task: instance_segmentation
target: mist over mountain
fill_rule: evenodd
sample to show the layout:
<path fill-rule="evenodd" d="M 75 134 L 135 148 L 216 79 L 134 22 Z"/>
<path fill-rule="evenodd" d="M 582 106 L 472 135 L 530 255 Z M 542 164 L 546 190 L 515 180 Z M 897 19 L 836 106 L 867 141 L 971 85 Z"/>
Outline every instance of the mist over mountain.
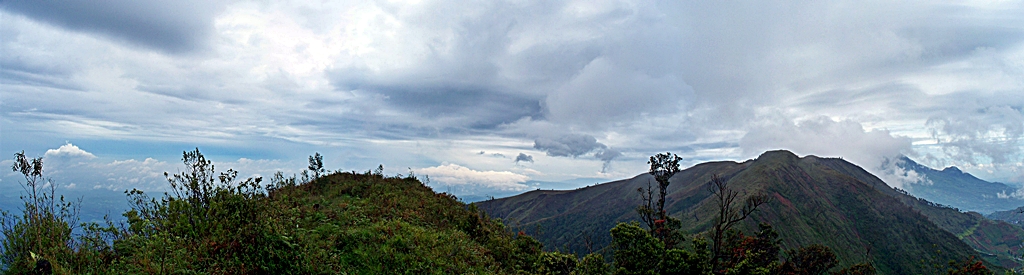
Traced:
<path fill-rule="evenodd" d="M 792 248 L 817 243 L 832 247 L 842 265 L 866 261 L 871 262 L 884 274 L 920 274 L 924 271 L 919 263 L 939 261 L 944 258 L 979 256 L 994 264 L 1010 267 L 1017 266 L 1013 256 L 1019 254 L 1020 239 L 1024 239 L 1024 230 L 1006 223 L 991 221 L 976 213 L 966 213 L 912 196 L 905 192 L 891 188 L 878 178 L 857 166 L 838 158 L 799 157 L 787 151 L 769 151 L 754 159 L 740 163 L 729 161 L 702 163 L 681 171 L 671 178 L 666 205 L 670 215 L 682 220 L 684 229 L 692 238 L 709 229 L 715 209 L 706 185 L 713 175 L 718 175 L 744 196 L 763 192 L 774 199 L 739 226 L 748 233 L 761 222 L 771 223 L 779 232 L 783 248 Z M 506 224 L 520 228 L 535 236 L 548 247 L 556 247 L 581 252 L 606 246 L 611 240 L 607 233 L 616 223 L 639 219 L 634 209 L 641 203 L 636 189 L 647 187 L 652 180 L 650 175 L 642 174 L 634 178 L 606 183 L 570 191 L 536 190 L 512 197 L 478 202 L 479 207 L 494 217 L 503 218 Z M 580 246 L 587 241 L 593 242 L 591 248 Z"/>

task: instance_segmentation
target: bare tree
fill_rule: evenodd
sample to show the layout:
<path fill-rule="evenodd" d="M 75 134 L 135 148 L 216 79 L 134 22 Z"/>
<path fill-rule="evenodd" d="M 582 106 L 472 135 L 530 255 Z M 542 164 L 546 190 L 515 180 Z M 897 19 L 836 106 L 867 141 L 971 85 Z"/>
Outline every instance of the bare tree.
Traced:
<path fill-rule="evenodd" d="M 641 205 L 638 206 L 636 210 L 640 216 L 641 221 L 645 224 L 648 228 L 653 230 L 655 227 L 655 220 L 657 219 L 656 212 L 654 196 L 652 187 L 649 181 L 646 188 L 641 187 L 636 190 L 640 195 L 642 200 Z"/>
<path fill-rule="evenodd" d="M 732 228 L 735 224 L 745 219 L 757 210 L 758 207 L 768 202 L 771 198 L 765 194 L 757 194 L 746 197 L 745 202 L 741 208 L 736 205 L 740 192 L 733 189 L 728 186 L 728 181 L 724 181 L 717 175 L 713 175 L 711 180 L 708 185 L 708 189 L 711 193 L 717 204 L 718 216 L 714 221 L 712 250 L 713 256 L 712 263 L 716 264 L 721 257 L 724 238 L 728 230 Z"/>

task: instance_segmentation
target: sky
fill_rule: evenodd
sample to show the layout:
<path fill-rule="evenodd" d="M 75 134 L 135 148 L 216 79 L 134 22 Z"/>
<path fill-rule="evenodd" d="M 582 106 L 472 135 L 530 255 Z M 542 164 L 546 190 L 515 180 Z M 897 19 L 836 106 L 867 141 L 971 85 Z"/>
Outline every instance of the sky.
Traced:
<path fill-rule="evenodd" d="M 892 186 L 906 187 L 923 182 L 887 161 L 904 155 L 933 168 L 956 166 L 985 180 L 1024 184 L 1024 1 L 760 1 L 756 2 L 684 1 L 193 1 L 0 1 L 0 153 L 6 156 L 0 164 L 10 167 L 15 152 L 44 158 L 44 173 L 65 190 L 166 189 L 165 174 L 182 171 L 181 152 L 198 148 L 222 171 L 232 168 L 244 176 L 269 176 L 278 171 L 294 175 L 306 167 L 307 157 L 319 152 L 328 170 L 367 171 L 383 164 L 386 173 L 429 176 L 431 188 L 466 196 L 501 196 L 538 188 L 573 187 L 635 176 L 647 171 L 647 157 L 664 151 L 681 155 L 685 167 L 707 161 L 752 159 L 767 150 L 786 149 L 801 155 L 842 157 L 875 173 Z M 7 170 L 0 179 L 0 190 L 20 190 L 18 175 Z"/>

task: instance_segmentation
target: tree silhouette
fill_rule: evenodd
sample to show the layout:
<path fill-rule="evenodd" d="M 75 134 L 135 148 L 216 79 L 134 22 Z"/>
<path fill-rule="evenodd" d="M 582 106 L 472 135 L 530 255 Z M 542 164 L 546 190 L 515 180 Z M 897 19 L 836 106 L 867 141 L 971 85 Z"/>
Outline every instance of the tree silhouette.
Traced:
<path fill-rule="evenodd" d="M 740 196 L 739 192 L 729 187 L 727 182 L 714 174 L 708 185 L 708 189 L 715 200 L 718 212 L 718 215 L 714 222 L 712 230 L 712 253 L 713 257 L 712 261 L 716 266 L 717 271 L 718 262 L 724 255 L 723 246 L 726 233 L 737 223 L 745 219 L 755 212 L 759 206 L 763 205 L 769 201 L 769 196 L 762 194 L 757 194 L 747 197 L 744 204 L 741 208 L 736 205 Z"/>
<path fill-rule="evenodd" d="M 638 188 L 637 192 L 641 194 L 642 204 L 636 208 L 642 220 L 654 236 L 663 242 L 667 248 L 672 248 L 681 241 L 681 236 L 675 231 L 681 226 L 681 222 L 677 219 L 669 217 L 665 207 L 667 189 L 670 184 L 670 178 L 676 173 L 680 171 L 679 164 L 681 158 L 674 154 L 666 152 L 652 156 L 648 162 L 650 166 L 649 174 L 653 175 L 658 185 L 657 198 L 655 199 L 654 191 L 649 181 L 647 188 Z"/>
<path fill-rule="evenodd" d="M 323 167 L 323 161 L 322 163 L 323 157 L 317 151 L 314 156 L 309 156 L 309 163 L 308 170 L 311 171 L 313 180 L 318 179 L 325 173 L 325 169 Z"/>

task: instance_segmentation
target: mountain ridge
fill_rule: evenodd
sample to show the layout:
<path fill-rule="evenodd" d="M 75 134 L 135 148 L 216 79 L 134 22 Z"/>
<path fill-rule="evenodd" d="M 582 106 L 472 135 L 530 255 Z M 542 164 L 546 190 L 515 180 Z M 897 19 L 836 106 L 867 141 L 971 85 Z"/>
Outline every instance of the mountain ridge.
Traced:
<path fill-rule="evenodd" d="M 932 209 L 935 205 L 907 203 L 919 200 L 892 188 L 863 169 L 838 158 L 799 157 L 789 151 L 767 151 L 756 158 L 742 162 L 724 161 L 701 163 L 681 171 L 674 176 L 668 189 L 666 208 L 670 214 L 683 221 L 683 230 L 692 236 L 707 229 L 713 211 L 705 184 L 715 174 L 746 195 L 762 192 L 776 199 L 739 226 L 745 230 L 753 230 L 758 222 L 769 222 L 779 230 L 786 241 L 781 245 L 786 249 L 818 242 L 834 247 L 841 262 L 846 264 L 873 260 L 884 273 L 920 273 L 922 267 L 892 260 L 899 253 L 929 254 L 938 245 L 945 254 L 966 257 L 979 254 L 950 229 L 960 229 L 953 226 L 941 227 L 933 220 L 953 220 L 950 215 L 958 218 L 959 224 L 981 224 L 958 211 L 946 212 Z M 646 173 L 635 177 L 574 190 L 558 191 L 532 191 L 514 197 L 478 202 L 479 206 L 493 217 L 504 218 L 508 224 L 529 230 L 548 247 L 562 247 L 574 251 L 582 251 L 576 244 L 588 240 L 600 246 L 611 240 L 602 233 L 617 223 L 636 219 L 635 208 L 640 202 L 635 189 L 646 187 L 653 179 Z M 1004 258 L 988 257 L 1002 265 L 1013 264 Z M 928 255 L 918 255 L 930 261 L 941 258 Z M 876 225 L 893 224 L 882 229 Z M 927 217 L 926 212 L 938 217 Z"/>

